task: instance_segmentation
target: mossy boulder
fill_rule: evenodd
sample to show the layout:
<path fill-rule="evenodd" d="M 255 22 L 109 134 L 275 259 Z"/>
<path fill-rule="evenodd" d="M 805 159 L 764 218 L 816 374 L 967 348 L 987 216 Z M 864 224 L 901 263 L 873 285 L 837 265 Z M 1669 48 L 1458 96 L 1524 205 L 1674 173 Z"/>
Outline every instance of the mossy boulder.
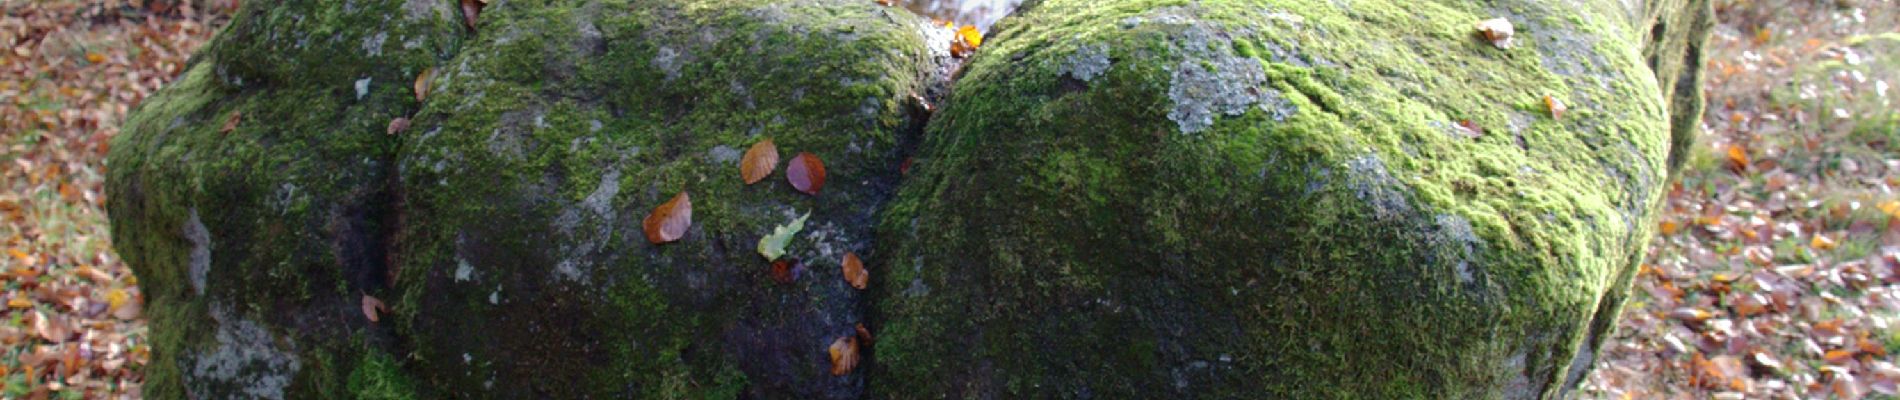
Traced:
<path fill-rule="evenodd" d="M 947 72 L 947 45 L 927 20 L 864 0 L 702 0 L 494 1 L 481 11 L 475 30 L 464 26 L 462 10 L 454 0 L 359 1 L 249 2 L 181 78 L 138 107 L 112 148 L 109 204 L 117 246 L 145 285 L 155 347 L 146 393 L 158 398 L 768 397 L 855 398 L 863 391 L 863 375 L 832 376 L 825 347 L 864 321 L 865 297 L 837 277 L 845 252 L 870 253 L 876 209 L 895 192 L 901 156 L 924 124 L 913 97 L 931 94 Z M 809 151 L 825 159 L 831 180 L 816 197 L 794 191 L 781 174 L 753 186 L 741 184 L 737 164 L 742 150 L 768 137 L 786 156 Z M 808 212 L 808 227 L 789 248 L 805 269 L 793 284 L 775 283 L 752 245 L 773 227 Z M 685 240 L 657 247 L 642 238 L 641 218 L 681 190 L 692 194 L 695 223 Z M 365 296 L 381 299 L 391 309 L 373 323 L 362 310 Z M 418 102 L 414 82 L 427 71 L 430 95 Z M 392 136 L 385 130 L 395 118 L 408 118 L 411 127 Z"/>
<path fill-rule="evenodd" d="M 1034 0 L 999 25 L 963 72 L 920 146 L 915 168 L 880 225 L 875 321 L 878 334 L 871 392 L 895 398 L 1547 398 L 1575 386 L 1614 322 L 1667 184 L 1672 143 L 1701 101 L 1693 92 L 1708 15 L 1707 2 L 1147 0 Z M 1500 17 L 1515 24 L 1514 46 L 1504 49 L 1481 37 L 1474 23 Z M 1560 117 L 1548 111 L 1546 96 L 1568 107 Z"/>
<path fill-rule="evenodd" d="M 456 0 L 355 0 L 249 3 L 176 82 L 141 104 L 111 148 L 108 188 L 115 244 L 144 285 L 154 348 L 145 391 L 154 398 L 1108 398 L 1201 397 L 1522 398 L 1555 396 L 1578 381 L 1616 315 L 1677 151 L 1692 131 L 1706 0 L 1543 2 L 1204 0 L 1035 0 L 998 26 L 935 116 L 929 115 L 952 71 L 947 29 L 867 0 L 491 0 L 470 28 Z M 740 181 L 739 158 L 751 144 L 770 138 L 785 160 L 806 151 L 823 158 L 830 180 L 816 196 L 797 192 L 781 172 L 750 186 Z M 690 193 L 695 222 L 680 241 L 655 246 L 640 229 L 647 212 L 681 192 Z M 788 284 L 777 280 L 753 245 L 776 227 L 810 215 L 788 252 L 801 266 Z M 826 347 L 865 324 L 873 334 L 858 370 L 834 375 Z M 1517 47 L 1501 49 L 1479 38 L 1471 24 L 1494 16 L 1517 23 Z M 840 275 L 846 253 L 869 259 L 873 287 L 854 290 Z M 1560 118 L 1545 110 L 1546 95 L 1569 106 Z M 366 299 L 389 306 L 371 321 Z"/>

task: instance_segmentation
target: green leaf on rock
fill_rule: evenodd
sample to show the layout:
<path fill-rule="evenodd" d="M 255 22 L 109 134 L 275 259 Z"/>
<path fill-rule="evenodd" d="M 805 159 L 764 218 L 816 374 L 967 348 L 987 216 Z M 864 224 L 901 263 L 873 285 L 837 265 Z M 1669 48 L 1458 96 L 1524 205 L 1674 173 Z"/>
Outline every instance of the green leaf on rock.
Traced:
<path fill-rule="evenodd" d="M 790 223 L 776 227 L 772 233 L 761 238 L 757 248 L 758 252 L 768 260 L 775 260 L 784 255 L 790 241 L 803 227 L 810 214 L 809 212 Z"/>

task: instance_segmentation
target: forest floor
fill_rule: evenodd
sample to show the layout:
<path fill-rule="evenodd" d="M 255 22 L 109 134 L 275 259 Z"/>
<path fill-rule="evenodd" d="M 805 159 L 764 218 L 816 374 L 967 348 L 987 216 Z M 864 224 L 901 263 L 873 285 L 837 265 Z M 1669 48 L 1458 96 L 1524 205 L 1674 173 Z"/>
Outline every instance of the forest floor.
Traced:
<path fill-rule="evenodd" d="M 1709 51 L 1709 107 L 1691 163 L 1667 198 L 1667 208 L 1619 328 L 1581 391 L 1584 397 L 1613 399 L 1896 397 L 1900 371 L 1889 351 L 1900 347 L 1900 235 L 1900 110 L 1900 5 L 1893 0 L 1717 0 L 1719 24 Z M 149 355 L 136 278 L 111 249 L 102 188 L 109 141 L 129 110 L 181 71 L 189 56 L 227 21 L 235 0 L 0 0 L 0 252 L 0 398 L 137 398 Z"/>

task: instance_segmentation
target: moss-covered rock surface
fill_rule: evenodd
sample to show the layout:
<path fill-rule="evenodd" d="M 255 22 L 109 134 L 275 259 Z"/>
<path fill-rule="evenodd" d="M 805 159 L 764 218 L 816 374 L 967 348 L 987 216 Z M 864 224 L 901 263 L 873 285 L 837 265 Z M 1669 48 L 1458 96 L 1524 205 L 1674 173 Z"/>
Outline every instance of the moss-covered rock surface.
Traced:
<path fill-rule="evenodd" d="M 898 398 L 1551 398 L 1582 374 L 1618 310 L 1667 180 L 1671 140 L 1670 95 L 1684 67 L 1660 74 L 1648 64 L 1680 62 L 1691 50 L 1644 47 L 1699 45 L 1692 36 L 1651 38 L 1652 24 L 1706 11 L 1707 4 L 1635 5 L 1611 1 L 1127 1 L 1050 0 L 1032 3 L 1001 24 L 961 76 L 943 111 L 932 121 L 913 172 L 880 228 L 886 246 L 876 289 L 879 334 L 872 392 Z M 1499 16 L 1515 24 L 1514 45 L 1504 49 L 1479 35 L 1474 23 Z M 1559 118 L 1547 110 L 1546 96 L 1568 108 Z"/>
<path fill-rule="evenodd" d="M 1707 25 L 1706 1 L 1533 1 L 1035 0 L 998 26 L 939 105 L 950 70 L 948 35 L 939 25 L 868 0 L 491 0 L 470 28 L 457 0 L 252 1 L 173 85 L 141 104 L 112 145 L 108 186 L 115 244 L 144 285 L 154 347 L 145 393 L 156 398 L 1463 398 L 1556 396 L 1581 376 L 1615 314 L 1671 167 L 1671 150 L 1693 126 L 1700 39 Z M 823 158 L 830 179 L 816 196 L 795 191 L 783 171 L 745 186 L 737 164 L 751 144 L 771 138 L 784 159 L 805 151 Z M 655 246 L 641 232 L 647 213 L 680 192 L 690 193 L 694 222 L 680 241 Z M 754 248 L 763 234 L 810 214 L 788 248 L 796 279 L 780 283 Z M 868 325 L 864 363 L 836 376 L 826 347 Z M 1516 23 L 1516 46 L 1506 50 L 1478 37 L 1473 23 L 1496 16 Z M 864 255 L 873 280 L 868 291 L 848 286 L 839 267 L 846 253 Z M 1559 119 L 1545 109 L 1546 95 L 1569 108 Z M 371 322 L 364 299 L 388 305 Z"/>
<path fill-rule="evenodd" d="M 895 191 L 901 150 L 923 125 L 912 97 L 943 81 L 945 52 L 926 48 L 927 20 L 866 1 L 494 1 L 481 11 L 475 30 L 467 29 L 456 1 L 251 2 L 183 78 L 142 106 L 112 150 L 111 207 L 118 245 L 149 289 L 156 351 L 147 393 L 160 398 L 387 398 L 488 397 L 729 398 L 742 394 L 767 397 L 852 398 L 862 393 L 863 375 L 832 376 L 825 347 L 864 321 L 865 297 L 838 278 L 843 254 L 870 251 L 874 213 Z M 831 178 L 818 197 L 796 192 L 781 175 L 750 187 L 739 182 L 738 158 L 754 141 L 773 139 L 787 157 L 809 151 L 825 159 Z M 812 220 L 788 250 L 804 267 L 793 284 L 775 283 L 752 245 L 774 226 L 808 212 Z M 649 244 L 641 234 L 641 218 L 680 191 L 691 192 L 696 220 L 687 238 L 664 246 Z M 380 299 L 392 310 L 372 324 L 361 310 L 364 295 Z M 394 118 L 410 118 L 412 127 L 391 136 L 385 131 Z M 427 70 L 430 95 L 418 102 L 415 80 Z"/>

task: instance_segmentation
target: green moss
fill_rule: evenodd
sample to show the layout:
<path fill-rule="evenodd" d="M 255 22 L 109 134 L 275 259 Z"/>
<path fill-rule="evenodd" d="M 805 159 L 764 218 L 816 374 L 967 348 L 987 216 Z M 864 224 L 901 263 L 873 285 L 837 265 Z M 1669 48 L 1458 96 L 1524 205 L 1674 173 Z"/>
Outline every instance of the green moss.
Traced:
<path fill-rule="evenodd" d="M 1638 52 L 1647 30 L 1608 1 L 1577 9 L 1514 1 L 1507 12 L 1459 2 L 1369 2 L 1324 6 L 1288 1 L 1119 2 L 1114 5 L 1051 0 L 1000 23 L 930 128 L 911 178 L 883 221 L 882 234 L 899 248 L 878 260 L 892 266 L 877 285 L 882 317 L 874 396 L 1163 397 L 1185 393 L 1289 397 L 1452 398 L 1555 395 L 1602 309 L 1620 307 L 1621 278 L 1645 240 L 1666 173 L 1668 110 Z M 1519 47 L 1503 51 L 1476 37 L 1472 22 L 1507 13 L 1520 28 Z M 1099 43 L 1110 48 L 1107 73 L 1086 80 L 1071 73 L 1083 47 Z M 1565 99 L 1572 112 L 1552 119 L 1540 107 L 1544 95 Z M 1483 128 L 1482 134 L 1461 132 L 1461 120 Z"/>
<path fill-rule="evenodd" d="M 371 349 L 349 376 L 346 384 L 351 398 L 370 400 L 408 400 L 418 398 L 416 389 L 407 374 L 402 371 L 400 362 L 391 356 Z"/>

